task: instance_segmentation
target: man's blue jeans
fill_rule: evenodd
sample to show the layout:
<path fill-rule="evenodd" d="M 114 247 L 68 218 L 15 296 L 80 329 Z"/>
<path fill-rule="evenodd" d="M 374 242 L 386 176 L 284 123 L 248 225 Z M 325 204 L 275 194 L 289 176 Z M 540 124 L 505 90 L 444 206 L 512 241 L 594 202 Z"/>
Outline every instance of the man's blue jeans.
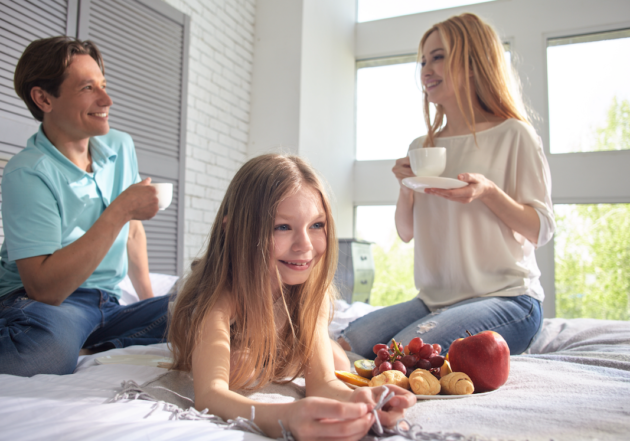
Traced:
<path fill-rule="evenodd" d="M 32 376 L 38 374 L 70 374 L 75 370 L 80 348 L 99 350 L 165 342 L 169 296 L 157 297 L 121 307 L 116 299 L 103 290 L 79 288 L 59 306 L 54 306 L 29 299 L 23 288 L 0 299 L 0 373 L 21 376 Z"/>
<path fill-rule="evenodd" d="M 540 302 L 526 294 L 515 297 L 486 297 L 467 300 L 433 312 L 418 298 L 374 311 L 350 323 L 341 335 L 350 345 L 352 351 L 366 358 L 374 359 L 373 346 L 378 343 L 390 344 L 392 338 L 406 345 L 413 337 L 421 337 L 425 343 L 437 343 L 441 345 L 443 355 L 447 352 L 452 341 L 467 336 L 466 330 L 474 334 L 490 329 L 500 334 L 507 342 L 512 355 L 520 354 L 526 350 L 541 327 L 542 323 L 542 310 Z"/>

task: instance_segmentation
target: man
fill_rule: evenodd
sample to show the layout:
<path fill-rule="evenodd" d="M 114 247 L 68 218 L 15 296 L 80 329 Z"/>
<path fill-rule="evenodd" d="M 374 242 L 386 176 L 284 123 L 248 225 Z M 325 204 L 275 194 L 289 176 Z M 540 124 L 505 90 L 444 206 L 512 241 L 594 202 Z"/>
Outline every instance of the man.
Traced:
<path fill-rule="evenodd" d="M 5 238 L 0 254 L 0 373 L 24 376 L 39 374 L 68 374 L 74 372 L 80 348 L 98 351 L 119 347 L 165 341 L 168 297 L 153 298 L 149 277 L 145 232 L 140 221 L 152 218 L 158 212 L 158 200 L 149 178 L 140 181 L 134 146 L 129 135 L 109 128 L 108 117 L 112 101 L 106 92 L 103 60 L 97 47 L 89 41 L 82 42 L 68 37 L 53 37 L 32 42 L 25 50 L 16 67 L 14 78 L 15 90 L 37 120 L 42 122 L 39 131 L 29 139 L 26 148 L 11 159 L 5 168 L 2 183 L 2 216 Z M 142 302 L 124 307 L 119 305 L 120 290 L 118 284 L 129 270 L 130 278 Z"/>

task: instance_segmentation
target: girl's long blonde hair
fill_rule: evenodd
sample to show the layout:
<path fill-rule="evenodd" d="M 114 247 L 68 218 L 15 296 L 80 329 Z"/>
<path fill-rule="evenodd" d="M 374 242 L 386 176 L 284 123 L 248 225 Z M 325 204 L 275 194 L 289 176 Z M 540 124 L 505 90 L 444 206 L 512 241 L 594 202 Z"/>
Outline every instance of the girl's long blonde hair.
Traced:
<path fill-rule="evenodd" d="M 445 80 L 450 80 L 454 86 L 454 92 L 457 103 L 471 132 L 475 135 L 475 122 L 470 84 L 467 80 L 463 81 L 466 95 L 463 101 L 456 83 L 458 78 L 468 79 L 472 69 L 476 94 L 482 109 L 492 114 L 506 119 L 511 118 L 529 122 L 522 100 L 518 77 L 505 60 L 503 45 L 496 31 L 474 14 L 465 13 L 434 25 L 424 34 L 420 42 L 418 57 L 422 58 L 422 48 L 431 33 L 438 31 L 446 51 Z M 424 116 L 428 131 L 424 147 L 435 146 L 435 136 L 442 127 L 444 120 L 444 108 L 437 104 L 436 114 L 432 123 L 430 119 L 428 95 L 424 89 Z M 467 117 L 470 113 L 472 120 Z M 464 111 L 465 106 L 469 112 Z"/>
<path fill-rule="evenodd" d="M 321 181 L 311 167 L 298 157 L 269 154 L 250 159 L 236 174 L 229 186 L 212 227 L 207 250 L 204 256 L 191 265 L 191 272 L 177 298 L 168 335 L 174 356 L 173 369 L 190 371 L 192 367 L 192 353 L 199 339 L 204 318 L 220 296 L 228 294 L 233 313 L 230 329 L 231 351 L 244 350 L 247 355 L 230 378 L 230 389 L 257 389 L 272 381 L 276 381 L 302 373 L 311 356 L 318 317 L 323 303 L 333 299 L 333 278 L 337 263 L 337 240 L 330 205 Z M 327 250 L 303 285 L 283 286 L 281 296 L 289 318 L 281 329 L 276 329 L 271 284 L 271 277 L 279 277 L 279 273 L 270 275 L 275 217 L 279 203 L 306 185 L 319 192 L 326 217 Z"/>

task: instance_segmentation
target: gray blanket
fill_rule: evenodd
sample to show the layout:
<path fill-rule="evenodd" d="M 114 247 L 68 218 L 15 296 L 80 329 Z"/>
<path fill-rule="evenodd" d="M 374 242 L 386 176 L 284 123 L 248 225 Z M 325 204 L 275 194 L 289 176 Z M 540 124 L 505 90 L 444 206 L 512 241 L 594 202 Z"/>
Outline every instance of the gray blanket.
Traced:
<path fill-rule="evenodd" d="M 407 438 L 416 439 L 571 440 L 629 440 L 630 428 L 630 323 L 598 320 L 574 320 L 552 319 L 545 321 L 542 331 L 526 354 L 512 357 L 510 376 L 507 383 L 494 393 L 484 396 L 471 395 L 465 398 L 444 400 L 423 400 L 407 411 L 406 417 L 415 427 L 416 432 Z M 192 397 L 191 378 L 169 373 L 143 385 L 141 389 L 158 399 L 185 407 Z M 282 386 L 274 385 L 249 397 L 265 403 L 298 399 L 304 395 L 302 382 Z M 404 438 L 396 435 L 391 440 Z M 170 390 L 181 396 L 177 398 Z"/>

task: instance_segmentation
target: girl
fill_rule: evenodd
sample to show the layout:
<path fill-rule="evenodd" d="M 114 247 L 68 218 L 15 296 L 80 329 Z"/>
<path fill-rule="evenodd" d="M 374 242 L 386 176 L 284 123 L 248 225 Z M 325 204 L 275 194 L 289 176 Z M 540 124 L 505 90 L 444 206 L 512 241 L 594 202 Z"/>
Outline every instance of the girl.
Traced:
<path fill-rule="evenodd" d="M 445 147 L 447 152 L 446 168 L 442 176 L 459 179 L 469 185 L 458 189 L 429 188 L 423 194 L 412 191 L 401 183 L 404 178 L 413 177 L 408 158 L 398 159 L 392 171 L 401 184 L 395 218 L 398 234 L 405 243 L 415 238 L 415 280 L 419 293 L 418 298 L 374 312 L 350 324 L 338 342 L 345 348 L 368 357 L 375 343 L 389 341 L 392 337 L 404 343 L 417 336 L 430 343 L 439 343 L 446 352 L 454 339 L 486 330 L 495 330 L 506 339 L 512 354 L 519 354 L 527 348 L 541 325 L 542 318 L 541 303 L 544 297 L 534 254 L 535 248 L 549 242 L 555 229 L 550 193 L 550 173 L 540 140 L 528 121 L 506 63 L 502 44 L 495 30 L 473 14 L 462 14 L 435 25 L 425 33 L 420 42 L 421 76 L 424 95 L 424 111 L 428 134 L 412 142 L 410 149 L 437 146 Z M 430 121 L 429 102 L 436 105 L 436 117 Z"/>
<path fill-rule="evenodd" d="M 331 211 L 321 183 L 311 168 L 300 159 L 292 156 L 265 155 L 250 160 L 237 173 L 229 186 L 212 228 L 207 253 L 192 266 L 192 272 L 178 297 L 169 333 L 175 360 L 173 368 L 192 372 L 194 380 L 195 406 L 226 419 L 250 416 L 251 406 L 255 406 L 255 421 L 268 436 L 275 438 L 282 435 L 279 421 L 299 439 L 324 438 L 359 439 L 367 433 L 374 421 L 371 411 L 382 389 L 362 388 L 352 391 L 334 376 L 333 351 L 327 330 L 333 289 L 332 281 L 337 261 L 337 244 Z M 292 403 L 266 404 L 253 401 L 233 391 L 240 389 L 258 389 L 271 382 L 288 382 L 300 375 L 305 377 L 307 398 Z M 414 396 L 400 388 L 392 388 L 397 394 L 379 416 L 384 424 L 393 425 L 416 400 Z"/>

